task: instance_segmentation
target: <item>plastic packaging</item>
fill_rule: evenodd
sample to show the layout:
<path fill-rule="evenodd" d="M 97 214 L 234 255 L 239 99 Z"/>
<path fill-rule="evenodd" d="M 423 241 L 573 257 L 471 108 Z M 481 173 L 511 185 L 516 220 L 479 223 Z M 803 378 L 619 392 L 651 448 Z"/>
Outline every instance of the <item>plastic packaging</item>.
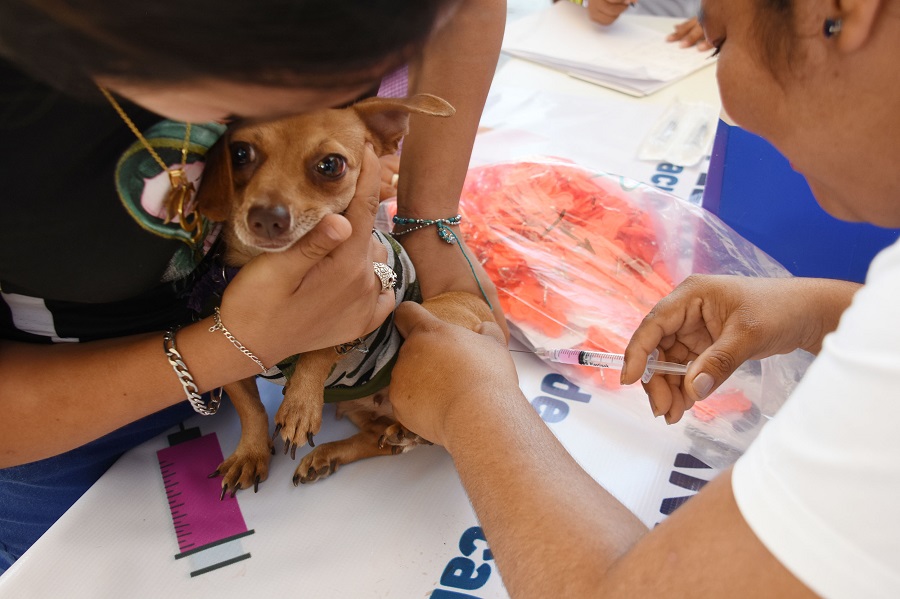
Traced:
<path fill-rule="evenodd" d="M 469 172 L 461 199 L 462 232 L 467 244 L 497 286 L 501 303 L 515 337 L 528 347 L 574 348 L 621 353 L 642 319 L 675 285 L 692 273 L 728 274 L 774 277 L 791 276 L 782 266 L 738 235 L 711 213 L 652 187 L 615 176 L 597 173 L 563 161 L 545 159 L 472 168 Z M 725 467 L 736 459 L 780 406 L 804 372 L 809 358 L 793 354 L 764 360 L 745 364 L 713 396 L 695 406 L 681 421 L 699 457 L 714 467 Z M 619 390 L 619 372 L 544 361 L 578 385 Z M 640 413 L 650 416 L 646 404 L 641 404 Z"/>
<path fill-rule="evenodd" d="M 656 161 L 664 160 L 677 166 L 692 166 L 698 164 L 703 157 L 708 154 L 714 137 L 719 117 L 719 109 L 708 104 L 683 102 L 676 99 L 669 106 L 647 135 L 638 151 L 638 159 Z"/>

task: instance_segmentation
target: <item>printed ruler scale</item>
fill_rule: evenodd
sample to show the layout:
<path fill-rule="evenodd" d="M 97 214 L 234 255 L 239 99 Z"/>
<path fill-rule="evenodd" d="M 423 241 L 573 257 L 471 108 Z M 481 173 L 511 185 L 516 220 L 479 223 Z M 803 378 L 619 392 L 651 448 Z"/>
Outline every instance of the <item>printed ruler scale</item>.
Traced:
<path fill-rule="evenodd" d="M 252 557 L 242 548 L 241 539 L 255 532 L 248 529 L 236 498 L 227 495 L 220 501 L 221 483 L 218 478 L 209 479 L 208 475 L 216 469 L 223 460 L 221 448 L 215 432 L 201 436 L 199 428 L 183 429 L 169 436 L 170 447 L 157 451 L 158 459 L 180 552 L 175 555 L 175 559 L 187 558 L 191 565 L 191 578 Z"/>

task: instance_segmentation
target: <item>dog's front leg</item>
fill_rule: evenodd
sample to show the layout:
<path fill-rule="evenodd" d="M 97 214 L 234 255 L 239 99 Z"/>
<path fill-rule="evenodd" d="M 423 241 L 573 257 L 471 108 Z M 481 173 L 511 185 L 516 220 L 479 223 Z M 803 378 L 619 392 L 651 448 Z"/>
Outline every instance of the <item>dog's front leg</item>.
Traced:
<path fill-rule="evenodd" d="M 233 454 L 225 460 L 211 476 L 222 475 L 222 499 L 228 490 L 232 488 L 232 497 L 238 490 L 249 488 L 252 484 L 256 493 L 259 483 L 267 479 L 269 461 L 273 451 L 272 444 L 268 434 L 268 418 L 257 387 L 255 376 L 224 386 L 224 390 L 231 400 L 239 416 L 241 427 L 241 437 L 238 445 Z"/>
<path fill-rule="evenodd" d="M 324 401 L 324 385 L 334 365 L 340 357 L 333 347 L 320 350 L 302 354 L 296 370 L 285 387 L 285 397 L 275 416 L 276 436 L 279 432 L 284 442 L 284 454 L 291 453 L 291 458 L 295 459 L 297 447 L 309 442 L 310 446 L 314 445 L 313 436 L 320 431 Z"/>

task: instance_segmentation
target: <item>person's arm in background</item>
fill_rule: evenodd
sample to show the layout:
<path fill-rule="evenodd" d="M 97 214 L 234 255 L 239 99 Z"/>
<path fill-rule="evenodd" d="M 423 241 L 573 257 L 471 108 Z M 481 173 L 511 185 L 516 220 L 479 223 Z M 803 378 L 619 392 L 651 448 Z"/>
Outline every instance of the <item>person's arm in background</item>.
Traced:
<path fill-rule="evenodd" d="M 371 241 L 371 231 L 378 202 L 379 168 L 374 152 L 368 152 L 357 194 L 344 216 L 331 215 L 288 251 L 260 256 L 244 267 L 225 292 L 222 304 L 222 321 L 236 337 L 269 367 L 289 355 L 340 343 L 375 328 L 394 308 L 393 290 L 382 291 L 370 264 L 384 259 L 384 247 Z M 70 450 L 147 415 L 184 400 L 186 395 L 165 355 L 161 332 L 102 341 L 49 345 L 0 342 L 0 468 L 31 462 Z M 176 337 L 177 347 L 201 392 L 259 373 L 259 368 L 228 341 L 221 331 L 209 332 L 212 318 L 181 328 Z"/>
<path fill-rule="evenodd" d="M 674 30 L 666 39 L 670 42 L 680 42 L 681 47 L 688 47 L 696 45 L 699 51 L 705 51 L 711 49 L 711 44 L 706 40 L 702 28 L 695 16 L 675 26 Z M 588 12 L 591 20 L 602 25 L 609 25 L 616 21 L 620 15 L 630 7 L 637 3 L 632 0 L 591 0 L 588 4 Z"/>
<path fill-rule="evenodd" d="M 410 119 L 410 132 L 403 142 L 397 198 L 397 214 L 402 217 L 429 219 L 450 218 L 458 213 L 460 195 L 468 167 L 472 148 L 485 101 L 496 67 L 506 19 L 506 0 L 463 0 L 449 21 L 427 45 L 420 59 L 410 66 L 410 93 L 429 93 L 443 98 L 456 108 L 455 116 L 447 119 L 412 115 Z M 448 290 L 469 291 L 481 297 L 481 292 L 469 266 L 459 248 L 440 239 L 434 227 L 430 227 L 397 237 L 411 256 L 424 298 L 431 297 Z M 466 249 L 499 320 L 503 321 L 495 289 L 471 251 Z"/>
<path fill-rule="evenodd" d="M 445 447 L 452 457 L 482 527 L 508 592 L 514 598 L 577 597 L 806 597 L 812 594 L 765 549 L 741 517 L 730 487 L 730 470 L 719 476 L 660 525 L 649 531 L 631 512 L 588 475 L 567 452 L 522 394 L 502 333 L 494 323 L 482 324 L 482 335 L 439 321 L 419 305 L 404 303 L 396 312 L 396 324 L 406 338 L 392 376 L 391 401 L 398 419 L 411 430 Z M 446 377 L 446 364 L 453 364 L 460 376 Z"/>

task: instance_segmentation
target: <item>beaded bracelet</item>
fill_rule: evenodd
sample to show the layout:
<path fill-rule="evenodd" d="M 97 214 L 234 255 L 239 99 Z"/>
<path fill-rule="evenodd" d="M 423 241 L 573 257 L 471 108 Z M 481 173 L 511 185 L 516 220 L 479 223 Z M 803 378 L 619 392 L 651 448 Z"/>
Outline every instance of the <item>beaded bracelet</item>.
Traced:
<path fill-rule="evenodd" d="M 163 338 L 164 350 L 169 363 L 174 370 L 184 390 L 187 399 L 195 411 L 203 415 L 211 415 L 216 413 L 219 407 L 221 398 L 211 397 L 210 402 L 206 404 L 196 384 L 175 344 L 175 336 L 177 329 L 172 328 L 166 331 Z"/>
<path fill-rule="evenodd" d="M 423 219 L 394 216 L 392 220 L 394 224 L 404 226 L 412 226 L 411 228 L 400 231 L 395 231 L 391 233 L 394 238 L 434 225 L 436 227 L 439 238 L 449 244 L 456 243 L 469 266 L 478 287 L 489 308 L 493 311 L 493 306 L 481 284 L 475 271 L 474 266 L 462 246 L 456 233 L 448 227 L 459 225 L 462 219 L 462 215 L 458 214 L 452 217 L 435 219 Z"/>

